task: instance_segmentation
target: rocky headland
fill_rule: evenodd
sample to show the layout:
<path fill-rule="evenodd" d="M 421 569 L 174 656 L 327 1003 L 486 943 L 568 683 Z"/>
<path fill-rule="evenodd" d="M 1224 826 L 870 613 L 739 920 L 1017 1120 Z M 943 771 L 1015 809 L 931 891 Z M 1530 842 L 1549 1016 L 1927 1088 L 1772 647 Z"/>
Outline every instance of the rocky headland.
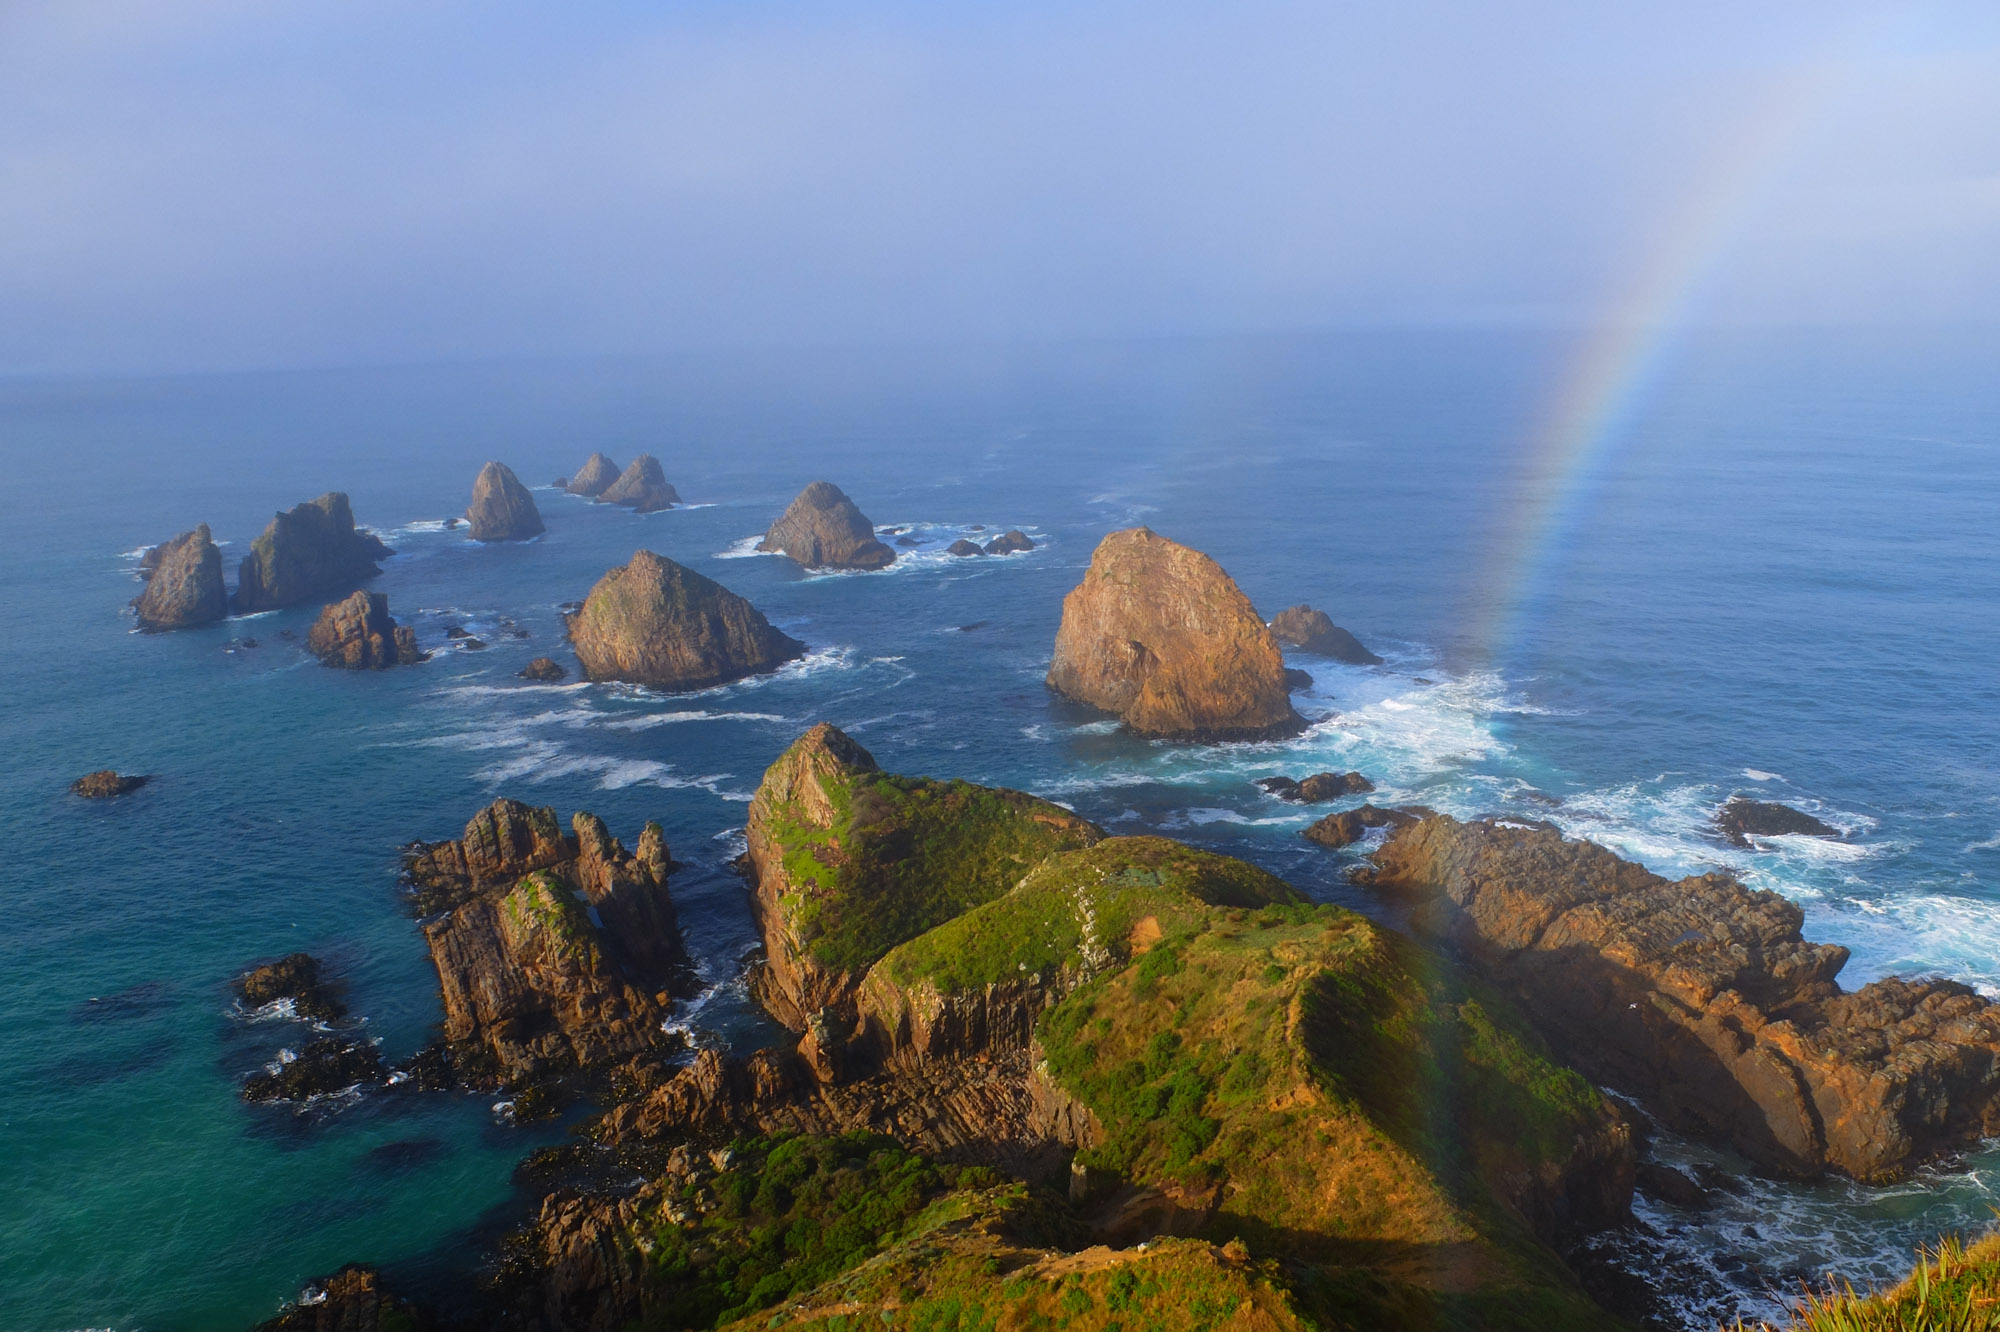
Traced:
<path fill-rule="evenodd" d="M 637 456 L 616 480 L 595 495 L 596 502 L 623 505 L 641 513 L 648 513 L 672 508 L 681 501 L 674 487 L 666 481 L 662 467 L 651 454 L 642 454 Z"/>
<path fill-rule="evenodd" d="M 617 464 L 601 452 L 593 452 L 582 467 L 568 479 L 565 487 L 569 493 L 594 498 L 599 496 L 619 479 L 621 471 Z"/>
<path fill-rule="evenodd" d="M 894 550 L 876 538 L 873 526 L 842 489 L 826 481 L 813 481 L 802 491 L 769 530 L 757 547 L 758 551 L 783 553 L 805 568 L 875 570 L 889 566 L 896 559 Z"/>
<path fill-rule="evenodd" d="M 1201 740 L 1263 739 L 1298 733 L 1305 724 L 1291 706 L 1279 644 L 1249 601 L 1219 565 L 1203 553 L 1161 537 L 1142 527 L 1111 533 L 1099 544 L 1083 582 L 1066 596 L 1047 685 L 1057 693 L 1117 715 L 1134 731 L 1151 736 Z"/>
<path fill-rule="evenodd" d="M 419 648 L 412 627 L 397 624 L 390 616 L 386 594 L 358 590 L 340 602 L 326 605 L 307 634 L 307 649 L 325 665 L 348 669 L 381 669 L 425 661 L 429 656 Z"/>
<path fill-rule="evenodd" d="M 605 573 L 578 610 L 564 618 L 584 675 L 593 681 L 621 680 L 670 691 L 701 689 L 772 670 L 804 655 L 805 645 L 777 630 L 746 600 L 700 574 L 652 552 L 640 550 L 627 565 Z"/>
<path fill-rule="evenodd" d="M 347 494 L 332 492 L 277 514 L 241 561 L 233 608 L 239 614 L 249 614 L 334 595 L 380 573 L 378 561 L 395 553 L 378 538 L 356 528 Z"/>
<path fill-rule="evenodd" d="M 1362 665 L 1381 664 L 1383 659 L 1367 649 L 1348 631 L 1334 624 L 1326 614 L 1302 603 L 1282 611 L 1271 622 L 1270 627 L 1280 643 L 1317 655 L 1324 656 L 1349 664 Z"/>
<path fill-rule="evenodd" d="M 157 630 L 174 629 L 216 622 L 227 616 L 228 604 L 220 551 L 213 541 L 206 523 L 147 551 L 140 566 L 148 586 L 132 603 L 142 627 Z"/>
<path fill-rule="evenodd" d="M 532 494 L 508 467 L 496 461 L 488 461 L 477 475 L 467 513 L 471 539 L 483 542 L 527 539 L 543 534 L 545 528 Z"/>

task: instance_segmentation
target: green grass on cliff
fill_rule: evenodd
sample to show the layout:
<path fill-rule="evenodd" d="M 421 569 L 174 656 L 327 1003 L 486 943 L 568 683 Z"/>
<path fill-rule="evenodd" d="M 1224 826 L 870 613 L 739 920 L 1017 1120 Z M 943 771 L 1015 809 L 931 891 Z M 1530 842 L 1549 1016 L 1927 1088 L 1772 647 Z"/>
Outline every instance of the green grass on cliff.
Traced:
<path fill-rule="evenodd" d="M 520 941 L 538 935 L 579 965 L 593 968 L 597 962 L 597 940 L 584 906 L 565 882 L 550 872 L 540 871 L 524 876 L 503 898 L 500 905 L 510 932 Z"/>
<path fill-rule="evenodd" d="M 1909 1277 L 1890 1290 L 1864 1295 L 1845 1287 L 1804 1295 L 1784 1326 L 1785 1332 L 1993 1332 L 2000 1327 L 2000 1233 L 1968 1247 L 1955 1238 L 1946 1238 L 1934 1250 L 1919 1253 Z M 1737 1332 L 1780 1332 L 1772 1324 L 1737 1325 Z"/>

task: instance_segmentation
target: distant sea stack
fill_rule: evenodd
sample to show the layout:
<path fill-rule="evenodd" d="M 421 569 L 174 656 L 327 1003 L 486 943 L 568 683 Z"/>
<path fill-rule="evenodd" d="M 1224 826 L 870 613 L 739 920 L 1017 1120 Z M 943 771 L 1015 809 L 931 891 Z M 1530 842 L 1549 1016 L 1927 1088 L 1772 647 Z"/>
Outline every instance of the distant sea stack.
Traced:
<path fill-rule="evenodd" d="M 132 604 L 143 627 L 158 630 L 172 629 L 216 622 L 226 617 L 228 606 L 220 551 L 212 541 L 209 527 L 205 523 L 148 551 L 141 564 L 148 580 L 146 589 Z"/>
<path fill-rule="evenodd" d="M 610 570 L 592 590 L 581 609 L 566 618 L 574 649 L 585 675 L 592 680 L 621 680 L 666 690 L 699 689 L 766 672 L 804 655 L 806 646 L 777 630 L 747 601 L 709 579 L 653 552 L 640 550 L 627 566 Z"/>
<path fill-rule="evenodd" d="M 532 495 L 509 468 L 496 461 L 489 461 L 481 470 L 476 480 L 467 514 L 472 539 L 478 541 L 524 540 L 542 534 L 545 528 Z"/>
<path fill-rule="evenodd" d="M 377 561 L 395 553 L 374 535 L 356 530 L 348 495 L 332 491 L 315 500 L 277 514 L 240 564 L 234 610 L 244 615 L 292 605 L 338 593 L 380 573 Z"/>
<path fill-rule="evenodd" d="M 569 493 L 594 498 L 599 496 L 619 479 L 621 469 L 602 452 L 594 452 L 587 461 L 568 481 L 566 489 Z"/>
<path fill-rule="evenodd" d="M 416 663 L 428 657 L 419 649 L 412 628 L 396 624 L 390 616 L 386 594 L 358 590 L 343 600 L 325 607 L 307 635 L 307 648 L 326 665 L 351 669 L 379 669 Z"/>
<path fill-rule="evenodd" d="M 805 568 L 876 570 L 892 564 L 896 552 L 875 537 L 873 525 L 838 487 L 826 481 L 814 481 L 799 494 L 758 545 L 758 551 L 783 553 Z"/>
<path fill-rule="evenodd" d="M 1133 730 L 1151 736 L 1212 741 L 1267 738 L 1297 733 L 1305 724 L 1290 705 L 1279 644 L 1248 599 L 1212 558 L 1140 527 L 1111 533 L 1100 543 L 1082 583 L 1066 596 L 1047 685 L 1059 694 L 1119 715 Z"/>
<path fill-rule="evenodd" d="M 148 776 L 121 774 L 111 768 L 89 773 L 75 780 L 70 787 L 73 794 L 86 799 L 107 799 L 127 794 L 145 785 L 149 780 Z"/>
<path fill-rule="evenodd" d="M 1334 624 L 1326 614 L 1307 605 L 1301 604 L 1282 611 L 1271 622 L 1271 630 L 1280 643 L 1349 664 L 1362 665 L 1381 664 L 1383 659 L 1368 650 L 1348 631 Z"/>
<path fill-rule="evenodd" d="M 623 505 L 642 513 L 668 509 L 679 503 L 680 499 L 674 487 L 666 482 L 661 466 L 650 454 L 640 454 L 616 480 L 597 494 L 596 499 L 601 502 Z"/>

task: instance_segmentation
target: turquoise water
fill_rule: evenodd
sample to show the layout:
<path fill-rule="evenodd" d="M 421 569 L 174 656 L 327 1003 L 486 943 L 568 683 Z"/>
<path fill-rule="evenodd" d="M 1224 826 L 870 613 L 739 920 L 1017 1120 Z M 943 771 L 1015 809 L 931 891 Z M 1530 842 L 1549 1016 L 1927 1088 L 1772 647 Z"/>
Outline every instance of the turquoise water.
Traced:
<path fill-rule="evenodd" d="M 496 793 L 602 814 L 626 838 L 657 817 L 685 870 L 673 883 L 694 954 L 716 987 L 684 1017 L 697 1040 L 753 1045 L 765 1031 L 730 981 L 755 936 L 730 861 L 761 769 L 812 721 L 842 724 L 894 769 L 1006 783 L 1058 798 L 1119 831 L 1158 830 L 1256 859 L 1324 897 L 1372 910 L 1333 857 L 1296 837 L 1311 816 L 1260 795 L 1251 776 L 1357 766 L 1398 799 L 1469 813 L 1518 806 L 1528 788 L 1562 796 L 1556 819 L 1669 873 L 1723 864 L 1804 904 L 1810 935 L 1852 946 L 1851 983 L 1896 970 L 1944 971 L 2000 993 L 1999 404 L 1989 341 L 1890 346 L 1824 337 L 1746 337 L 1691 347 L 1614 446 L 1521 637 L 1496 658 L 1484 635 L 1518 463 L 1572 350 L 1559 338 L 1415 333 L 912 355 L 732 357 L 667 364 L 546 365 L 0 385 L 0 527 L 10 683 L 0 713 L 0 802 L 8 830 L 0 975 L 0 1329 L 240 1327 L 268 1314 L 305 1279 L 351 1258 L 384 1262 L 413 1287 L 450 1277 L 509 1212 L 511 1164 L 562 1130 L 508 1127 L 483 1097 L 379 1095 L 301 1115 L 236 1099 L 240 1077 L 310 1033 L 234 1011 L 226 985 L 250 961 L 305 947 L 347 980 L 349 1004 L 392 1057 L 417 1049 L 438 1014 L 433 972 L 397 896 L 397 846 L 450 834 Z M 1312 731 L 1288 744 L 1200 749 L 1140 743 L 1041 688 L 1060 605 L 1102 532 L 1137 521 L 1215 554 L 1265 612 L 1311 600 L 1390 660 L 1374 670 L 1310 661 Z M 274 510 L 337 487 L 399 553 L 375 584 L 429 646 L 462 623 L 493 645 L 378 676 L 326 672 L 298 651 L 311 607 L 170 635 L 135 635 L 125 611 L 139 548 L 207 520 L 233 563 Z M 1624 1261 L 1672 1280 L 1690 1319 L 1760 1306 L 1772 1284 L 1831 1265 L 1865 1281 L 1942 1227 L 1988 1222 L 2000 1161 L 1981 1153 L 1895 1190 L 1763 1185 L 1700 1221 L 1646 1206 L 1655 1235 L 1625 1242 Z M 747 596 L 813 653 L 778 676 L 690 696 L 516 679 L 528 657 L 561 651 L 556 608 L 643 545 L 691 565 Z M 920 552 L 884 574 L 811 576 L 745 547 L 806 481 L 838 481 L 877 523 L 917 524 L 936 549 L 974 528 L 1024 527 L 1043 544 L 1031 555 L 968 562 Z M 691 507 L 640 517 L 538 489 L 547 536 L 489 549 L 440 529 L 489 457 L 541 486 L 594 451 L 656 454 Z M 1704 814 L 1736 789 L 1799 803 L 1851 833 L 1845 842 L 1737 853 L 1705 836 Z M 156 775 L 142 792 L 104 805 L 70 799 L 68 780 L 102 765 Z M 533 637 L 495 637 L 504 615 Z"/>

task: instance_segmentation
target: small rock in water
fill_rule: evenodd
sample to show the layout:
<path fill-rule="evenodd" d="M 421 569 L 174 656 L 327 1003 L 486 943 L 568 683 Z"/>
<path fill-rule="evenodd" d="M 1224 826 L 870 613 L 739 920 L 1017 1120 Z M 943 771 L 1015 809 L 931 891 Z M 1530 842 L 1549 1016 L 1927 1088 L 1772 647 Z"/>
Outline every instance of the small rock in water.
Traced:
<path fill-rule="evenodd" d="M 958 626 L 958 632 L 972 632 L 986 627 L 990 622 L 983 620 Z"/>
<path fill-rule="evenodd" d="M 990 555 L 1002 555 L 1030 551 L 1036 548 L 1035 543 L 1018 529 L 1011 529 L 1002 535 L 994 539 L 985 546 L 985 552 Z"/>
<path fill-rule="evenodd" d="M 259 642 L 255 637 L 242 639 L 239 645 L 246 649 L 255 649 L 260 646 Z"/>
<path fill-rule="evenodd" d="M 1301 669 L 1286 667 L 1283 673 L 1284 683 L 1289 692 L 1297 692 L 1311 688 L 1315 684 L 1314 677 L 1309 673 Z"/>
<path fill-rule="evenodd" d="M 900 547 L 913 548 L 920 546 L 922 543 L 914 537 L 905 535 L 898 538 L 896 545 Z"/>
<path fill-rule="evenodd" d="M 119 774 L 114 770 L 106 769 L 92 772 L 76 780 L 71 786 L 71 792 L 86 799 L 102 799 L 116 797 L 138 789 L 150 780 L 148 776 Z"/>
<path fill-rule="evenodd" d="M 334 1037 L 323 1037 L 310 1042 L 295 1058 L 282 1062 L 276 1071 L 265 1070 L 248 1078 L 241 1092 L 247 1101 L 298 1100 L 338 1092 L 357 1085 L 381 1085 L 389 1076 L 373 1043 Z"/>
<path fill-rule="evenodd" d="M 1637 1167 L 1636 1181 L 1640 1190 L 1656 1200 L 1691 1210 L 1704 1210 L 1713 1205 L 1715 1200 L 1707 1190 L 1681 1170 L 1658 1162 L 1644 1162 Z"/>
<path fill-rule="evenodd" d="M 1716 825 L 1726 840 L 1733 845 L 1747 848 L 1753 846 L 1751 838 L 1757 836 L 1805 835 L 1823 837 L 1839 837 L 1839 831 L 1810 815 L 1782 804 L 1757 800 L 1738 795 L 1731 798 L 1715 816 Z"/>
<path fill-rule="evenodd" d="M 547 657 L 537 657 L 519 672 L 520 677 L 536 681 L 551 682 L 564 680 L 567 674 L 566 668 L 551 658 Z"/>
<path fill-rule="evenodd" d="M 449 639 L 464 639 L 472 636 L 467 630 L 457 625 L 451 625 L 445 629 L 445 636 Z"/>
<path fill-rule="evenodd" d="M 475 651 L 484 649 L 489 645 L 481 639 L 467 635 L 462 638 L 459 643 L 461 650 Z"/>
<path fill-rule="evenodd" d="M 569 479 L 564 476 L 557 476 L 552 483 L 553 487 L 559 489 L 566 489 L 569 483 Z"/>
<path fill-rule="evenodd" d="M 956 557 L 983 556 L 986 552 L 982 548 L 972 541 L 961 538 L 953 542 L 947 549 L 948 553 Z"/>
<path fill-rule="evenodd" d="M 457 517 L 449 517 L 442 521 L 445 530 L 454 530 L 461 525 L 461 520 Z"/>
<path fill-rule="evenodd" d="M 1294 803 L 1322 803 L 1348 795 L 1372 792 L 1375 788 L 1373 783 L 1359 772 L 1352 771 L 1342 774 L 1324 772 L 1311 775 L 1304 779 L 1295 780 L 1285 775 L 1259 779 L 1256 784 L 1270 794 Z"/>
<path fill-rule="evenodd" d="M 323 981 L 319 961 L 307 953 L 299 952 L 257 967 L 240 977 L 233 985 L 244 1002 L 254 1008 L 289 998 L 299 1016 L 320 1021 L 336 1021 L 345 1015 L 346 1010 L 332 986 Z"/>

